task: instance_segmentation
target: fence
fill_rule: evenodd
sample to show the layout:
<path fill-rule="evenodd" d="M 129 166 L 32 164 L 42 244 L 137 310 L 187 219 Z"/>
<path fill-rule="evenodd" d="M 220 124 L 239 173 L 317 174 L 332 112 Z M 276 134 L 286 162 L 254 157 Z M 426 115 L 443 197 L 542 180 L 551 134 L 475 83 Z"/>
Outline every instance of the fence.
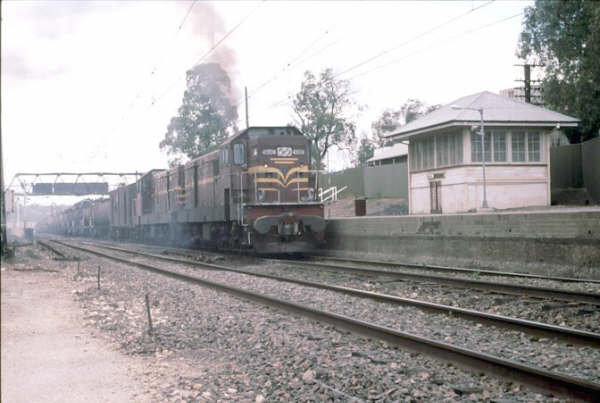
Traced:
<path fill-rule="evenodd" d="M 583 182 L 589 194 L 598 202 L 600 202 L 600 137 L 597 137 L 582 144 L 582 160 Z"/>
<path fill-rule="evenodd" d="M 322 175 L 319 179 L 319 183 L 324 189 L 333 186 L 340 188 L 347 186 L 343 193 L 339 196 L 343 198 L 354 197 L 381 198 L 408 198 L 407 167 L 406 161 L 400 163 L 370 167 L 360 167 L 347 169 L 343 171 Z"/>
<path fill-rule="evenodd" d="M 580 188 L 585 187 L 592 198 L 596 201 L 600 201 L 600 138 L 595 138 L 580 144 L 575 144 L 551 148 L 550 152 L 551 164 L 551 186 L 553 190 L 572 188 Z"/>
<path fill-rule="evenodd" d="M 574 144 L 550 148 L 551 170 L 551 188 L 556 189 L 579 188 L 583 187 L 582 152 L 581 144 Z"/>

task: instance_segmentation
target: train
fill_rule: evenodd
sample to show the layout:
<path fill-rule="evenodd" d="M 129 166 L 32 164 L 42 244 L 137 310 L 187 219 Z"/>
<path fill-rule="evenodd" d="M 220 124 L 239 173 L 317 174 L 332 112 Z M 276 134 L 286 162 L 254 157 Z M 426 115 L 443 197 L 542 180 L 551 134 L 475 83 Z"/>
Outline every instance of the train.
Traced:
<path fill-rule="evenodd" d="M 37 226 L 38 231 L 53 233 L 69 236 L 85 237 L 108 238 L 110 234 L 110 198 L 90 199 L 83 200 L 66 209 L 55 213 Z"/>
<path fill-rule="evenodd" d="M 290 126 L 273 127 L 250 127 L 229 138 L 216 149 L 170 169 L 154 169 L 147 172 L 133 183 L 123 185 L 109 192 L 109 198 L 100 202 L 102 208 L 82 202 L 58 216 L 50 231 L 70 235 L 109 237 L 115 240 L 193 247 L 230 248 L 252 251 L 261 254 L 285 254 L 310 252 L 323 246 L 326 224 L 323 202 L 319 198 L 318 170 L 311 169 L 311 143 L 297 128 Z M 91 216 L 88 221 L 80 217 Z"/>

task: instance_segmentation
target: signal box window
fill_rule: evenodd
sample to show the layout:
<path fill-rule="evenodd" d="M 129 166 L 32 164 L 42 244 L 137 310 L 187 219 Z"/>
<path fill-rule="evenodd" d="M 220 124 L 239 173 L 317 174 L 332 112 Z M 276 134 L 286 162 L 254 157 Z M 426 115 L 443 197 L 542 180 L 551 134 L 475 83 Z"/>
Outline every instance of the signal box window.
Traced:
<path fill-rule="evenodd" d="M 239 165 L 244 164 L 245 162 L 245 148 L 243 143 L 237 143 L 239 144 L 234 144 L 233 148 L 234 160 L 234 164 Z"/>
<path fill-rule="evenodd" d="M 222 166 L 226 166 L 229 165 L 229 149 L 225 148 L 221 150 L 221 164 Z"/>
<path fill-rule="evenodd" d="M 215 159 L 210 162 L 212 162 L 213 172 L 213 176 L 215 177 L 219 175 L 219 161 L 216 159 Z"/>

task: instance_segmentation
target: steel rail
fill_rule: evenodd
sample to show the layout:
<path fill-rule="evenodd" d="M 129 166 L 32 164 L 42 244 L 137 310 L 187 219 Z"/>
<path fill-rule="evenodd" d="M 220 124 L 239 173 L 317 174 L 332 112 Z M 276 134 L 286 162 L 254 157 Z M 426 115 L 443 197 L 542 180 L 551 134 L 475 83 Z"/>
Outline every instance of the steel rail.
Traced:
<path fill-rule="evenodd" d="M 60 251 L 49 244 L 43 241 L 37 240 L 36 242 L 41 246 L 45 248 L 55 254 L 61 259 L 64 260 L 68 259 L 65 254 Z"/>
<path fill-rule="evenodd" d="M 398 305 L 408 305 L 433 312 L 454 315 L 461 318 L 477 322 L 523 332 L 549 338 L 559 338 L 568 342 L 600 348 L 600 334 L 586 331 L 539 322 L 499 315 L 424 301 L 368 291 L 354 288 L 314 282 L 286 277 L 248 271 L 225 266 L 169 257 L 106 245 L 95 245 L 85 241 L 85 244 L 114 251 L 131 254 L 169 262 L 188 265 L 196 267 L 225 271 L 296 284 L 309 287 L 327 290 Z"/>
<path fill-rule="evenodd" d="M 361 268 L 352 266 L 291 260 L 272 259 L 276 261 L 287 263 L 293 265 L 324 268 L 329 269 L 378 276 L 386 276 L 402 280 L 409 280 L 425 282 L 430 282 L 464 288 L 478 289 L 497 293 L 524 296 L 548 298 L 567 301 L 574 301 L 587 304 L 600 305 L 600 294 L 577 291 L 564 290 L 546 287 L 540 287 L 475 280 L 454 277 L 440 276 L 412 273 Z"/>
<path fill-rule="evenodd" d="M 192 276 L 121 258 L 90 249 L 60 242 L 65 246 L 139 268 L 174 279 L 197 285 L 205 286 L 241 298 L 310 318 L 322 322 L 368 337 L 377 339 L 418 352 L 426 354 L 478 372 L 485 372 L 526 385 L 538 390 L 555 393 L 574 399 L 589 401 L 596 401 L 600 395 L 600 384 L 577 378 L 552 372 L 541 368 L 530 366 L 484 353 L 418 336 L 386 327 L 351 318 L 343 315 L 316 309 L 280 299 Z"/>
<path fill-rule="evenodd" d="M 311 255 L 311 259 L 317 259 L 344 262 L 382 266 L 405 268 L 413 268 L 425 270 L 432 270 L 446 272 L 455 272 L 479 275 L 486 275 L 506 277 L 512 277 L 532 279 L 538 279 L 565 282 L 576 282 L 595 283 L 600 284 L 600 279 L 590 279 L 569 277 L 549 276 L 525 273 L 501 271 L 447 266 L 411 263 L 382 261 L 365 259 L 358 259 L 333 256 Z"/>

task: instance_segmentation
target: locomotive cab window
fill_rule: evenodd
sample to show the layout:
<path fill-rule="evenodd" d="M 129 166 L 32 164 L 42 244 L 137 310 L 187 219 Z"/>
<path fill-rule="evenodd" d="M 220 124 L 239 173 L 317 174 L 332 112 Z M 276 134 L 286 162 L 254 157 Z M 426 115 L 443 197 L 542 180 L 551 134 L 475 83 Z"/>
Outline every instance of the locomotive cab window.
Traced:
<path fill-rule="evenodd" d="M 234 164 L 239 165 L 240 165 L 245 163 L 245 148 L 243 143 L 238 143 L 233 145 L 233 154 Z"/>

